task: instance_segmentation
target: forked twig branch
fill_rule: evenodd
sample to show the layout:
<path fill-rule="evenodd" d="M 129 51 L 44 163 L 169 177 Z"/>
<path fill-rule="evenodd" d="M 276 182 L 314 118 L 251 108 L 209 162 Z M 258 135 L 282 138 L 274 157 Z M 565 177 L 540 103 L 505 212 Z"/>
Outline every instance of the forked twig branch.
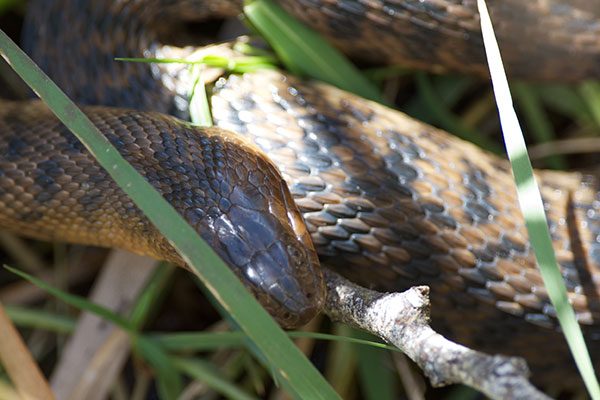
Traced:
<path fill-rule="evenodd" d="M 477 389 L 492 399 L 550 399 L 546 395 L 534 387 L 528 380 L 529 370 L 523 358 L 486 354 L 452 342 L 435 332 L 429 325 L 429 288 L 425 286 L 416 286 L 402 293 L 382 293 L 363 288 L 350 282 L 328 269 L 324 269 L 328 292 L 326 301 L 325 312 L 333 319 L 372 333 L 400 349 L 421 368 L 434 386 L 441 386 L 454 383 L 461 383 Z"/>

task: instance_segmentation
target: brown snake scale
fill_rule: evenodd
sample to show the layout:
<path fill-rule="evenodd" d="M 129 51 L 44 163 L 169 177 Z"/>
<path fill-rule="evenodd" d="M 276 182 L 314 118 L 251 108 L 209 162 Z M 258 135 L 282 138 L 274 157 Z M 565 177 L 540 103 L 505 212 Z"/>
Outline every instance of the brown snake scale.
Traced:
<path fill-rule="evenodd" d="M 295 326 L 309 320 L 321 307 L 324 289 L 317 259 L 360 284 L 382 290 L 398 291 L 419 283 L 431 286 L 433 327 L 453 340 L 483 350 L 526 356 L 536 383 L 546 384 L 561 380 L 566 387 L 579 384 L 534 259 L 523 220 L 517 204 L 512 176 L 506 162 L 446 133 L 413 120 L 400 113 L 323 84 L 303 81 L 280 72 L 265 71 L 221 78 L 215 84 L 211 102 L 216 125 L 242 135 L 255 145 L 219 129 L 197 129 L 164 114 L 89 106 L 85 112 L 116 147 L 204 237 L 284 326 Z M 169 245 L 78 142 L 40 103 L 0 102 L 0 226 L 31 237 L 124 248 L 182 264 Z M 37 1 L 26 22 L 25 49 L 71 96 L 84 103 L 181 113 L 180 98 L 149 75 L 159 76 L 158 67 L 112 61 L 113 56 L 151 55 L 160 50 L 147 26 L 159 17 L 176 15 L 177 2 L 155 1 L 153 9 L 142 1 L 117 2 L 91 1 Z M 398 62 L 412 59 L 411 65 L 448 68 L 485 74 L 472 1 L 331 1 L 301 0 L 280 2 L 291 11 L 297 11 L 351 54 L 364 53 L 374 61 Z M 587 337 L 594 362 L 600 360 L 600 202 L 597 176 L 538 171 L 554 244 L 571 301 Z M 532 11 L 549 15 L 540 25 L 516 24 L 531 30 L 532 43 L 514 42 L 519 36 L 500 22 L 501 46 L 517 49 L 507 55 L 510 70 L 514 76 L 573 79 L 598 74 L 598 43 L 588 38 L 596 33 L 598 10 L 575 0 L 560 13 L 551 13 L 554 2 L 507 2 L 489 1 L 494 18 L 515 14 L 523 23 L 532 20 Z M 217 12 L 235 12 L 238 2 L 183 2 L 186 18 L 193 19 Z M 563 25 L 566 17 L 577 21 L 569 33 L 541 46 L 534 34 Z M 388 55 L 392 37 L 403 33 L 414 41 L 394 46 L 397 59 Z M 53 55 L 47 50 L 55 45 L 57 52 L 80 48 L 83 57 Z M 349 51 L 347 29 L 363 34 Z M 538 55 L 522 61 L 517 55 L 530 49 Z M 432 40 L 425 46 L 410 45 L 424 36 Z M 373 30 L 357 29 L 367 23 L 375 23 Z M 74 32 L 61 33 L 72 20 Z M 561 52 L 573 56 L 569 64 Z M 85 80 L 87 73 L 99 79 Z"/>

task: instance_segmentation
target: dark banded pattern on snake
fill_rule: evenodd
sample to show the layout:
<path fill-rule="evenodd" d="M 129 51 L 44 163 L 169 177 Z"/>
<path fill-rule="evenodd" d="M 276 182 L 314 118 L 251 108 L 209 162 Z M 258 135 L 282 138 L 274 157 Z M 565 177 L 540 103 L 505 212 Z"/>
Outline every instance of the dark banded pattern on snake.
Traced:
<path fill-rule="evenodd" d="M 535 382 L 552 383 L 567 377 L 576 385 L 578 379 L 563 367 L 572 363 L 561 333 L 557 331 L 554 313 L 535 262 L 523 219 L 518 207 L 514 182 L 507 162 L 463 141 L 387 108 L 323 84 L 306 82 L 274 71 L 224 78 L 217 83 L 212 99 L 214 118 L 219 126 L 238 132 L 258 145 L 280 168 L 305 219 L 321 262 L 364 286 L 387 291 L 399 291 L 421 282 L 431 286 L 433 326 L 454 340 L 483 350 L 525 356 L 533 370 Z M 600 214 L 599 180 L 597 176 L 547 171 L 538 171 L 552 236 L 571 302 L 588 338 L 593 359 L 598 362 L 600 331 L 600 275 Z"/>
<path fill-rule="evenodd" d="M 537 382 L 551 382 L 564 376 L 573 366 L 560 334 L 556 332 L 553 314 L 534 264 L 506 163 L 454 138 L 396 112 L 322 85 L 299 81 L 270 71 L 219 81 L 213 99 L 216 122 L 252 138 L 281 169 L 304 216 L 321 260 L 366 286 L 395 291 L 421 282 L 432 286 L 434 325 L 454 340 L 490 351 L 527 356 Z M 53 77 L 65 86 L 85 70 L 87 62 L 101 69 L 97 79 L 79 88 L 67 88 L 73 96 L 87 102 L 174 112 L 172 95 L 149 77 L 147 65 L 112 63 L 113 54 L 139 56 L 139 45 L 158 51 L 146 24 L 169 12 L 169 8 L 148 9 L 143 2 L 89 2 L 76 2 L 66 10 L 60 2 L 38 2 L 40 13 L 34 14 L 28 22 L 34 34 L 26 41 L 35 57 Z M 550 223 L 571 299 L 589 338 L 596 338 L 598 321 L 598 206 L 596 178 L 572 174 L 539 172 L 550 217 Z M 91 57 L 60 57 L 65 62 L 56 64 L 48 55 L 48 45 L 67 51 L 75 46 L 85 52 L 90 43 L 102 43 L 104 52 Z M 55 29 L 63 27 L 83 13 L 93 21 L 77 27 L 80 34 L 49 35 Z M 22 147 L 18 142 L 8 141 L 8 155 Z M 56 171 L 46 162 L 40 167 L 48 177 Z M 105 14 L 120 11 L 121 20 L 107 20 Z M 108 26 L 115 21 L 111 31 L 99 33 L 97 26 Z M 125 40 L 131 34 L 143 35 L 140 41 Z M 599 346 L 592 344 L 592 356 L 597 359 Z M 55 133 L 69 136 L 56 124 Z M 172 253 L 160 254 L 152 255 L 172 259 Z M 548 366 L 548 353 L 552 352 L 553 364 Z M 46 23 L 41 11 L 52 15 Z M 125 93 L 121 87 L 139 87 Z M 166 2 L 154 3 L 165 8 Z M 200 16 L 188 11 L 186 16 Z M 21 220 L 34 219 L 32 214 Z"/>
<path fill-rule="evenodd" d="M 352 57 L 376 64 L 400 64 L 433 71 L 449 71 L 488 76 L 486 57 L 483 51 L 476 0 L 341 0 L 337 1 L 317 0 L 279 0 L 280 4 L 303 22 L 324 34 L 327 39 Z M 600 44 L 598 40 L 600 33 L 600 3 L 586 0 L 488 0 L 487 3 L 509 77 L 539 80 L 571 81 L 600 76 Z"/>
<path fill-rule="evenodd" d="M 231 133 L 216 128 L 199 130 L 171 117 L 156 113 L 142 113 L 130 110 L 90 107 L 85 110 L 92 121 L 119 151 L 185 218 L 242 280 L 268 311 L 285 327 L 295 327 L 311 320 L 323 305 L 324 285 L 317 258 L 302 219 L 287 188 L 275 167 L 253 146 Z M 108 247 L 119 247 L 184 266 L 183 261 L 151 223 L 81 144 L 41 102 L 0 102 L 0 226 L 24 235 L 45 240 L 62 241 Z"/>

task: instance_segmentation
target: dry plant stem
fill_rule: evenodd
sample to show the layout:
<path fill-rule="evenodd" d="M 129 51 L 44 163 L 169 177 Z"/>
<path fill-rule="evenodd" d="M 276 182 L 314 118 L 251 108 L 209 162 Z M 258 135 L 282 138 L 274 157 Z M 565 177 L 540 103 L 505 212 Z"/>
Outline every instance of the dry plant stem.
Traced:
<path fill-rule="evenodd" d="M 551 142 L 542 143 L 528 147 L 528 152 L 532 160 L 534 160 L 554 155 L 575 154 L 579 153 L 583 154 L 592 153 L 596 153 L 600 151 L 600 139 L 596 137 L 586 138 L 577 138 L 551 141 Z"/>
<path fill-rule="evenodd" d="M 30 273 L 38 273 L 47 268 L 46 263 L 38 257 L 37 253 L 28 247 L 24 240 L 10 233 L 0 229 L 0 245 L 2 246 L 2 250 L 11 256 L 18 262 L 17 264 Z"/>
<path fill-rule="evenodd" d="M 0 304 L 0 361 L 6 370 L 22 399 L 23 400 L 53 400 L 55 398 L 46 380 L 27 348 L 18 332 L 7 316 L 1 303 Z"/>
<path fill-rule="evenodd" d="M 524 360 L 516 357 L 493 356 L 469 349 L 448 340 L 433 330 L 429 325 L 429 288 L 425 286 L 414 287 L 402 293 L 381 293 L 366 289 L 351 283 L 335 273 L 325 268 L 324 272 L 327 284 L 327 297 L 325 311 L 331 318 L 374 334 L 400 349 L 422 369 L 435 387 L 455 383 L 461 383 L 477 389 L 492 399 L 548 399 L 550 398 L 535 388 L 527 379 L 529 372 Z"/>
<path fill-rule="evenodd" d="M 2 287 L 0 290 L 0 301 L 8 305 L 19 306 L 30 305 L 50 297 L 48 293 L 39 287 L 34 285 L 27 281 L 20 280 Z M 91 276 L 96 274 L 100 264 L 100 260 L 105 259 L 105 249 L 95 248 L 86 248 L 86 258 L 84 267 L 73 260 L 69 268 L 68 278 L 68 287 L 73 287 L 81 283 L 89 280 Z M 39 279 L 53 286 L 59 285 L 58 279 L 54 271 L 50 267 L 34 275 Z"/>
<path fill-rule="evenodd" d="M 4 400 L 22 400 L 17 391 L 13 388 L 11 384 L 5 381 L 0 381 L 0 398 Z"/>
<path fill-rule="evenodd" d="M 408 400 L 425 400 L 426 384 L 422 375 L 415 368 L 411 368 L 412 364 L 408 359 L 405 354 L 396 351 L 393 355 L 394 364 Z"/>
<path fill-rule="evenodd" d="M 95 315 L 83 313 L 74 332 L 62 353 L 51 378 L 52 387 L 58 399 L 77 400 L 75 399 L 99 400 L 107 397 L 129 354 L 130 341 L 129 334 Z M 97 279 L 89 297 L 90 300 L 122 315 L 126 315 L 154 269 L 156 261 L 145 257 L 133 254 L 123 250 L 113 250 L 105 263 L 105 267 Z"/>

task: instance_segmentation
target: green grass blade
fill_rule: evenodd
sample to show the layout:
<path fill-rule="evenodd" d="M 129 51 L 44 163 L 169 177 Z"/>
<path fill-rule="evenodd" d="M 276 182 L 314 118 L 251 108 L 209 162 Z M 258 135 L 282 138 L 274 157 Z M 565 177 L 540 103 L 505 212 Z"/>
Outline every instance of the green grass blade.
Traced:
<path fill-rule="evenodd" d="M 232 348 L 239 347 L 244 345 L 244 340 L 248 337 L 242 332 L 237 331 L 233 332 L 221 332 L 215 333 L 193 332 L 171 333 L 161 333 L 151 334 L 150 337 L 166 349 L 171 351 L 184 352 L 188 352 L 205 351 L 226 348 Z"/>
<path fill-rule="evenodd" d="M 418 73 L 416 81 L 419 90 L 419 94 L 423 97 L 424 101 L 437 119 L 439 125 L 450 132 L 463 139 L 471 142 L 489 151 L 499 154 L 502 150 L 500 146 L 486 138 L 481 133 L 474 129 L 468 127 L 463 124 L 458 117 L 451 112 L 441 100 L 434 91 L 429 79 L 425 73 Z"/>
<path fill-rule="evenodd" d="M 563 84 L 544 84 L 536 87 L 537 94 L 546 107 L 551 110 L 568 118 L 577 122 L 578 124 L 583 125 L 590 123 L 594 120 L 585 101 L 577 90 L 571 86 Z"/>
<path fill-rule="evenodd" d="M 172 357 L 172 362 L 175 367 L 189 376 L 204 383 L 206 385 L 224 396 L 228 399 L 237 400 L 257 400 L 257 398 L 250 395 L 237 386 L 231 383 L 228 378 L 224 376 L 215 366 L 207 362 L 198 359 L 178 357 Z"/>
<path fill-rule="evenodd" d="M 256 71 L 262 69 L 275 69 L 277 61 L 272 57 L 256 56 L 233 57 L 229 58 L 210 54 L 205 56 L 200 60 L 191 61 L 183 59 L 157 58 L 123 58 L 121 57 L 115 58 L 115 61 L 138 62 L 147 63 L 170 64 L 187 64 L 191 66 L 202 64 L 213 67 L 224 68 L 226 71 L 234 73 L 243 73 Z"/>
<path fill-rule="evenodd" d="M 135 351 L 137 352 L 154 367 L 157 380 L 157 387 L 160 395 L 160 399 L 165 400 L 175 400 L 181 392 L 183 387 L 183 380 L 168 355 L 159 345 L 144 337 L 138 337 L 134 336 L 132 341 Z"/>
<path fill-rule="evenodd" d="M 171 280 L 175 267 L 163 261 L 155 270 L 143 291 L 135 303 L 130 313 L 129 320 L 131 325 L 134 330 L 139 331 L 144 323 L 149 317 L 150 314 L 156 312 L 158 305 L 165 294 L 165 290 Z"/>
<path fill-rule="evenodd" d="M 473 84 L 472 79 L 465 77 L 442 76 L 434 77 L 429 76 L 430 80 L 436 95 L 443 104 L 449 111 L 462 98 L 464 98 L 467 92 Z M 430 104 L 428 104 L 422 90 L 417 90 L 417 93 L 408 101 L 402 107 L 402 111 L 415 118 L 423 122 L 431 124 L 440 124 L 439 119 L 430 109 Z M 413 82 L 417 82 L 417 89 L 419 84 L 416 77 L 419 73 L 413 73 Z"/>
<path fill-rule="evenodd" d="M 582 83 L 579 87 L 579 92 L 586 104 L 588 109 L 590 112 L 596 125 L 600 127 L 600 83 L 595 81 L 589 81 Z"/>
<path fill-rule="evenodd" d="M 47 311 L 4 305 L 5 311 L 13 323 L 18 326 L 49 331 L 64 334 L 71 333 L 74 329 L 76 325 L 75 319 L 61 315 L 54 314 Z"/>
<path fill-rule="evenodd" d="M 91 302 L 81 297 L 61 291 L 31 275 L 8 266 L 4 265 L 7 270 L 25 279 L 48 292 L 70 305 L 79 309 L 93 313 L 119 326 L 123 329 L 128 331 L 132 330 L 129 322 L 117 314 L 97 304 Z"/>
<path fill-rule="evenodd" d="M 199 65 L 193 65 L 191 69 L 192 78 L 194 82 L 191 89 L 189 105 L 190 118 L 192 123 L 197 126 L 211 127 L 213 124 L 209 103 L 207 97 L 205 86 L 201 76 L 201 71 L 202 67 Z"/>
<path fill-rule="evenodd" d="M 176 351 L 202 351 L 226 348 L 238 347 L 243 345 L 246 335 L 242 332 L 228 332 L 210 333 L 198 332 L 169 333 L 163 334 L 159 333 L 151 334 L 151 338 L 169 350 Z M 399 348 L 370 340 L 366 340 L 360 338 L 313 332 L 286 332 L 290 338 L 300 338 L 305 337 L 319 340 L 340 341 L 352 343 L 381 349 L 401 352 Z"/>
<path fill-rule="evenodd" d="M 251 22 L 272 46 L 287 68 L 295 74 L 307 76 L 323 81 L 371 100 L 384 103 L 378 89 L 373 85 L 337 50 L 324 41 L 319 35 L 293 18 L 273 2 L 266 0 L 246 1 L 244 9 L 245 14 Z"/>
<path fill-rule="evenodd" d="M 4 32 L 0 30 L 0 51 L 21 77 L 50 107 L 63 123 L 75 134 L 128 195 L 169 241 L 187 263 L 199 276 L 207 288 L 223 305 L 261 351 L 273 370 L 286 379 L 286 388 L 300 398 L 311 399 L 333 399 L 339 397 L 267 313 L 254 299 L 230 270 L 185 221 L 137 171 L 126 162 L 115 149 L 87 118 L 60 90 L 10 39 Z"/>
<path fill-rule="evenodd" d="M 5 12 L 18 6 L 24 6 L 25 4 L 25 0 L 0 0 L 0 15 Z"/>
<path fill-rule="evenodd" d="M 483 36 L 501 123 L 508 155 L 513 169 L 521 209 L 525 218 L 530 239 L 546 287 L 567 341 L 588 391 L 593 399 L 600 399 L 600 390 L 581 330 L 572 307 L 568 301 L 566 289 L 559 270 L 546 220 L 542 199 L 533 172 L 519 123 L 513 107 L 508 83 L 488 12 L 484 0 L 478 0 L 477 4 L 480 12 Z"/>
<path fill-rule="evenodd" d="M 394 377 L 395 374 L 389 366 L 391 363 L 391 357 L 390 353 L 365 346 L 356 346 L 358 361 L 358 377 L 364 392 L 364 396 L 365 400 L 391 400 L 399 397 L 396 388 Z M 365 342 L 372 342 L 377 339 L 364 331 L 353 330 L 352 335 L 358 340 Z"/>
<path fill-rule="evenodd" d="M 516 83 L 511 86 L 513 92 L 514 92 L 522 111 L 534 137 L 536 143 L 543 143 L 556 140 L 556 136 L 548 117 L 545 112 L 538 96 L 531 86 L 523 83 Z M 547 163 L 551 168 L 559 170 L 565 170 L 567 166 L 566 160 L 560 156 L 547 157 Z"/>
<path fill-rule="evenodd" d="M 372 340 L 368 340 L 362 339 L 358 337 L 344 336 L 330 334 L 311 332 L 289 332 L 288 335 L 292 338 L 299 338 L 304 337 L 313 338 L 319 340 L 337 341 L 350 343 L 381 349 L 393 351 L 402 352 L 401 350 L 396 347 L 388 345 Z M 367 337 L 373 338 L 373 336 L 368 335 Z"/>

